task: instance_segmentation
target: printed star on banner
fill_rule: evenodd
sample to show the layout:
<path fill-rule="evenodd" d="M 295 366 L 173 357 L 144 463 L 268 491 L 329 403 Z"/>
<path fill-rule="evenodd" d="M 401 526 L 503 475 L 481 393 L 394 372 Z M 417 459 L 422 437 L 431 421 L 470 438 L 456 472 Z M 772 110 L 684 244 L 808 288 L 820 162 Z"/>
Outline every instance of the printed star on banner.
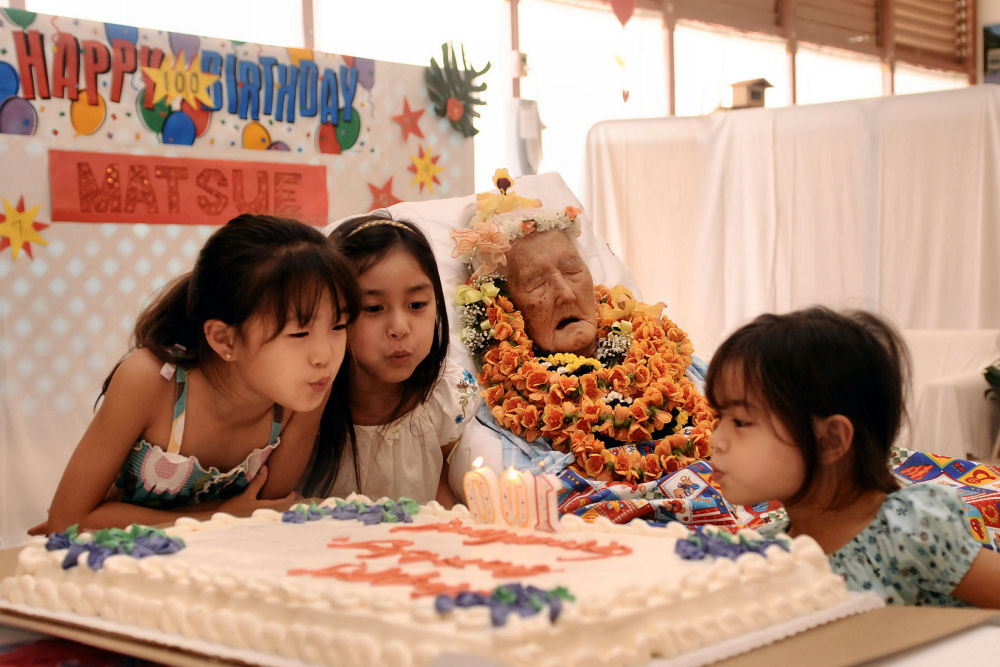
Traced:
<path fill-rule="evenodd" d="M 400 125 L 403 133 L 403 141 L 405 142 L 410 134 L 413 134 L 420 138 L 424 138 L 417 122 L 425 110 L 423 109 L 415 110 L 411 110 L 408 103 L 408 99 L 404 96 L 404 109 L 402 113 L 391 118 Z"/>
<path fill-rule="evenodd" d="M 436 164 L 440 158 L 440 154 L 433 157 L 429 148 L 425 155 L 422 145 L 419 149 L 419 158 L 410 154 L 410 158 L 413 163 L 407 169 L 416 175 L 410 185 L 415 185 L 419 184 L 419 191 L 422 192 L 425 185 L 426 185 L 430 193 L 433 193 L 433 183 L 441 184 L 436 174 L 444 170 L 444 169 Z"/>
<path fill-rule="evenodd" d="M 40 204 L 26 211 L 24 205 L 24 199 L 22 194 L 16 207 L 12 206 L 6 198 L 2 198 L 4 213 L 0 215 L 0 251 L 11 245 L 14 261 L 23 247 L 29 258 L 33 259 L 30 243 L 34 242 L 43 245 L 47 245 L 47 241 L 37 232 L 49 226 L 48 224 L 34 221 L 35 216 L 40 208 Z"/>
<path fill-rule="evenodd" d="M 170 54 L 164 57 L 159 67 L 142 67 L 143 72 L 149 76 L 154 86 L 154 104 L 164 99 L 169 107 L 179 96 L 191 106 L 197 108 L 196 101 L 200 101 L 207 107 L 212 105 L 211 87 L 222 76 L 202 71 L 200 53 L 193 58 L 189 66 L 185 64 L 185 54 L 182 50 L 176 62 Z"/>
<path fill-rule="evenodd" d="M 368 184 L 373 198 L 369 211 L 387 207 L 402 201 L 391 193 L 393 177 L 390 177 L 381 188 L 369 182 Z"/>

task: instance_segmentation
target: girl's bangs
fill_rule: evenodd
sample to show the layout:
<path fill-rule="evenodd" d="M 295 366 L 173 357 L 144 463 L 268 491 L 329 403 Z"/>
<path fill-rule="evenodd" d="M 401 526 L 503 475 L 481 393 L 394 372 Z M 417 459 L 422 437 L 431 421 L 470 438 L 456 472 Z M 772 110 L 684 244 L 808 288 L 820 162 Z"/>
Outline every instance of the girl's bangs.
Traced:
<path fill-rule="evenodd" d="M 330 296 L 334 322 L 338 322 L 345 313 L 351 320 L 357 315 L 358 305 L 350 291 L 343 286 L 350 278 L 345 267 L 340 266 L 334 259 L 314 246 L 303 246 L 296 252 L 285 252 L 276 257 L 270 271 L 264 269 L 261 273 L 270 273 L 269 279 L 260 280 L 259 296 L 255 310 L 258 314 L 270 318 L 274 325 L 275 337 L 287 323 L 294 322 L 301 326 L 308 325 L 316 316 L 324 296 Z"/>

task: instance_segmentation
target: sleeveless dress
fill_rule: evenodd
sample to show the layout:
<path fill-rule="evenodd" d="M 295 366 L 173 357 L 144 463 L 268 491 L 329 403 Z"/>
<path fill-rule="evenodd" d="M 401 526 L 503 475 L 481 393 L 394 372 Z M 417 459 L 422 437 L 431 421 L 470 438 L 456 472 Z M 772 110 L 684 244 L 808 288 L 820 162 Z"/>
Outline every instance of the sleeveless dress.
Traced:
<path fill-rule="evenodd" d="M 215 467 L 204 468 L 196 457 L 179 454 L 185 421 L 187 394 L 187 370 L 178 366 L 176 370 L 177 398 L 174 407 L 170 439 L 166 450 L 143 439 L 139 440 L 130 451 L 115 482 L 115 486 L 121 489 L 120 501 L 160 509 L 176 507 L 216 499 L 226 499 L 239 494 L 249 485 L 275 448 L 279 445 L 283 411 L 281 406 L 275 405 L 270 436 L 266 445 L 253 450 L 243 462 L 227 471 L 221 471 Z"/>
<path fill-rule="evenodd" d="M 355 477 L 354 459 L 349 447 L 345 447 L 336 478 L 329 495 L 343 498 L 357 490 L 374 499 L 382 497 L 396 498 L 407 497 L 422 503 L 435 499 L 443 465 L 442 447 L 459 439 L 466 424 L 475 413 L 480 401 L 477 381 L 467 370 L 447 361 L 445 367 L 428 400 L 387 425 L 355 425 L 361 484 Z"/>

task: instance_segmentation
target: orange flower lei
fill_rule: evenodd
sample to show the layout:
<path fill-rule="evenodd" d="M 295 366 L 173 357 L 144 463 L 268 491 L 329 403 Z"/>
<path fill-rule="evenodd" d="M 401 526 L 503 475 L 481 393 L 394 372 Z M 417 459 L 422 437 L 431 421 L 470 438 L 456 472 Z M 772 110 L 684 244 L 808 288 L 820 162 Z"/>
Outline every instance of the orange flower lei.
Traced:
<path fill-rule="evenodd" d="M 604 481 L 642 482 L 652 480 L 710 455 L 710 437 L 718 418 L 685 373 L 692 359 L 693 347 L 685 332 L 670 320 L 653 314 L 661 309 L 635 303 L 630 294 L 623 298 L 622 290 L 596 285 L 599 336 L 606 336 L 617 321 L 630 321 L 632 342 L 621 364 L 605 368 L 598 362 L 582 364 L 581 373 L 561 372 L 536 358 L 521 314 L 507 297 L 500 294 L 486 309 L 494 340 L 483 355 L 480 379 L 485 400 L 498 424 L 530 442 L 541 436 L 549 438 L 555 450 L 572 452 L 580 469 L 589 477 Z M 655 434 L 659 439 L 653 452 L 645 455 L 623 447 L 613 454 L 604 442 L 640 443 L 652 440 Z"/>

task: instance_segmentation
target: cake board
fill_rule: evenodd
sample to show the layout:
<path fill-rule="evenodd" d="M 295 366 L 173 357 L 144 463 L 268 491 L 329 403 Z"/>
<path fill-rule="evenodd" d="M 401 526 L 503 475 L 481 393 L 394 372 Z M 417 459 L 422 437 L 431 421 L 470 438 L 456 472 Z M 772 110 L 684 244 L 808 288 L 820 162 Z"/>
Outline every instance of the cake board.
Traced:
<path fill-rule="evenodd" d="M 210 664 L 257 665 L 264 667 L 307 667 L 308 663 L 247 649 L 238 649 L 198 639 L 169 634 L 156 629 L 137 627 L 93 617 L 82 617 L 72 613 L 38 609 L 24 605 L 0 601 L 0 623 L 48 634 L 141 658 L 170 664 L 197 667 Z M 652 659 L 648 667 L 702 667 L 811 629 L 834 620 L 865 613 L 882 606 L 881 600 L 871 595 L 852 595 L 850 599 L 835 607 L 668 659 Z M 469 655 L 443 654 L 434 661 L 430 667 L 471 667 Z M 474 667 L 503 667 L 501 663 L 476 658 Z"/>

